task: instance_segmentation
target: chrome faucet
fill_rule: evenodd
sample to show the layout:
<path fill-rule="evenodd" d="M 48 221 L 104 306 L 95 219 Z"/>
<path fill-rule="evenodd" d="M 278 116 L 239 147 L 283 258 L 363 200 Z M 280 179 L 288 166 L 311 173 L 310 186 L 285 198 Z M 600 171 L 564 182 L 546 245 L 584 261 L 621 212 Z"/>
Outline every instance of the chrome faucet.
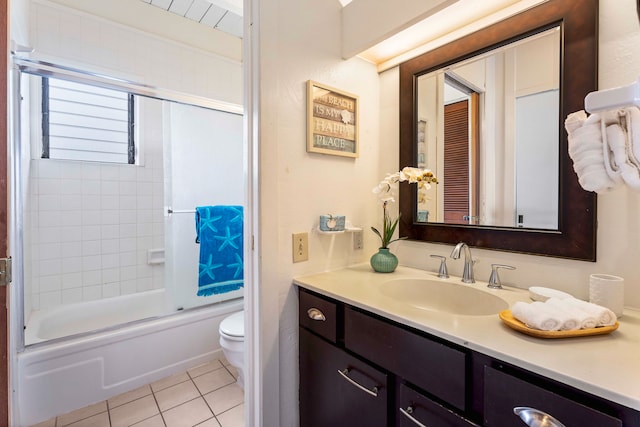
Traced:
<path fill-rule="evenodd" d="M 450 255 L 452 259 L 459 259 L 461 250 L 464 248 L 465 259 L 463 272 L 462 283 L 475 283 L 473 267 L 474 265 L 474 261 L 472 258 L 470 249 L 468 245 L 463 242 L 459 242 L 455 247 Z"/>

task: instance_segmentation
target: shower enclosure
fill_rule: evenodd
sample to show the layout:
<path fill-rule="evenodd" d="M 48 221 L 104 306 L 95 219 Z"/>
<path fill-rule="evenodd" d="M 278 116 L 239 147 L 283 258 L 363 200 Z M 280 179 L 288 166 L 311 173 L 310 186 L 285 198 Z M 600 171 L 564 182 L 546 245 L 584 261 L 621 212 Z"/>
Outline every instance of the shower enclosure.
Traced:
<path fill-rule="evenodd" d="M 25 425 L 130 389 L 210 358 L 219 352 L 217 325 L 228 313 L 242 309 L 242 290 L 206 297 L 197 297 L 199 247 L 195 241 L 195 207 L 203 205 L 243 205 L 245 198 L 242 107 L 100 76 L 41 62 L 15 59 L 14 84 L 16 88 L 14 141 L 15 199 L 21 254 L 14 254 L 14 267 L 23 274 L 17 289 L 22 303 L 18 317 L 24 324 L 23 342 L 18 344 L 18 375 L 20 412 Z M 70 375 L 96 381 L 90 390 L 76 386 L 62 393 Z M 167 350 L 168 341 L 179 347 Z M 140 360 L 133 364 L 132 350 Z"/>

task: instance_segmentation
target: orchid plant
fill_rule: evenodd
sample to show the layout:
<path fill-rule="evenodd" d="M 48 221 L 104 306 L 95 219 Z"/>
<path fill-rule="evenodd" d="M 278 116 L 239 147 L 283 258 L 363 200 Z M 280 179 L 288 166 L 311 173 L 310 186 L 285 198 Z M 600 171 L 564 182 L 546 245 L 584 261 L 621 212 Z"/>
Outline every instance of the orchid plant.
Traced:
<path fill-rule="evenodd" d="M 383 226 L 382 233 L 374 227 L 371 227 L 372 231 L 381 239 L 381 249 L 387 249 L 390 243 L 403 239 L 401 238 L 392 239 L 400 219 L 400 214 L 394 220 L 390 216 L 387 209 L 388 204 L 395 201 L 395 191 L 399 182 L 415 183 L 418 187 L 418 202 L 423 202 L 427 200 L 426 193 L 431 187 L 431 184 L 438 184 L 437 179 L 431 170 L 412 167 L 405 167 L 400 171 L 392 174 L 388 174 L 373 190 L 382 204 L 383 210 Z"/>

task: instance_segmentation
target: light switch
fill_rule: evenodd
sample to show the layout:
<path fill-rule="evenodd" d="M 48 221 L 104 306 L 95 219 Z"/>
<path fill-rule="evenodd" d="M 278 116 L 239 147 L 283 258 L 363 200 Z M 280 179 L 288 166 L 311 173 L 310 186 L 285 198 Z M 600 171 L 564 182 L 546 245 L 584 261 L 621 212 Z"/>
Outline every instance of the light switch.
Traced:
<path fill-rule="evenodd" d="M 308 233 L 304 232 L 302 233 L 294 233 L 292 241 L 293 243 L 293 262 L 295 263 L 309 260 L 308 259 Z"/>

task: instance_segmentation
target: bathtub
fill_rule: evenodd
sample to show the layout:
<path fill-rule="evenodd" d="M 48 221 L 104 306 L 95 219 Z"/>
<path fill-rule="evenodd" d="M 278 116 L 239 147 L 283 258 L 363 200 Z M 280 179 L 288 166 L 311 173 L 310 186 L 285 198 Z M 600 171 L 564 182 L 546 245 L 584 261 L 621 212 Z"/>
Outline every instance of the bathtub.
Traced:
<path fill-rule="evenodd" d="M 111 397 L 222 356 L 219 340 L 218 327 L 224 317 L 243 308 L 242 298 L 169 314 L 165 307 L 164 289 L 143 293 L 74 305 L 31 316 L 25 334 L 25 343 L 38 343 L 27 348 L 17 356 L 18 383 L 16 388 L 19 426 L 28 426 Z M 83 334 L 77 337 L 62 340 L 69 332 Z M 133 315 L 134 311 L 142 311 L 141 315 L 150 319 L 138 322 L 140 315 Z M 121 327 L 103 328 L 122 323 L 127 323 Z M 49 344 L 41 341 L 54 339 Z"/>

